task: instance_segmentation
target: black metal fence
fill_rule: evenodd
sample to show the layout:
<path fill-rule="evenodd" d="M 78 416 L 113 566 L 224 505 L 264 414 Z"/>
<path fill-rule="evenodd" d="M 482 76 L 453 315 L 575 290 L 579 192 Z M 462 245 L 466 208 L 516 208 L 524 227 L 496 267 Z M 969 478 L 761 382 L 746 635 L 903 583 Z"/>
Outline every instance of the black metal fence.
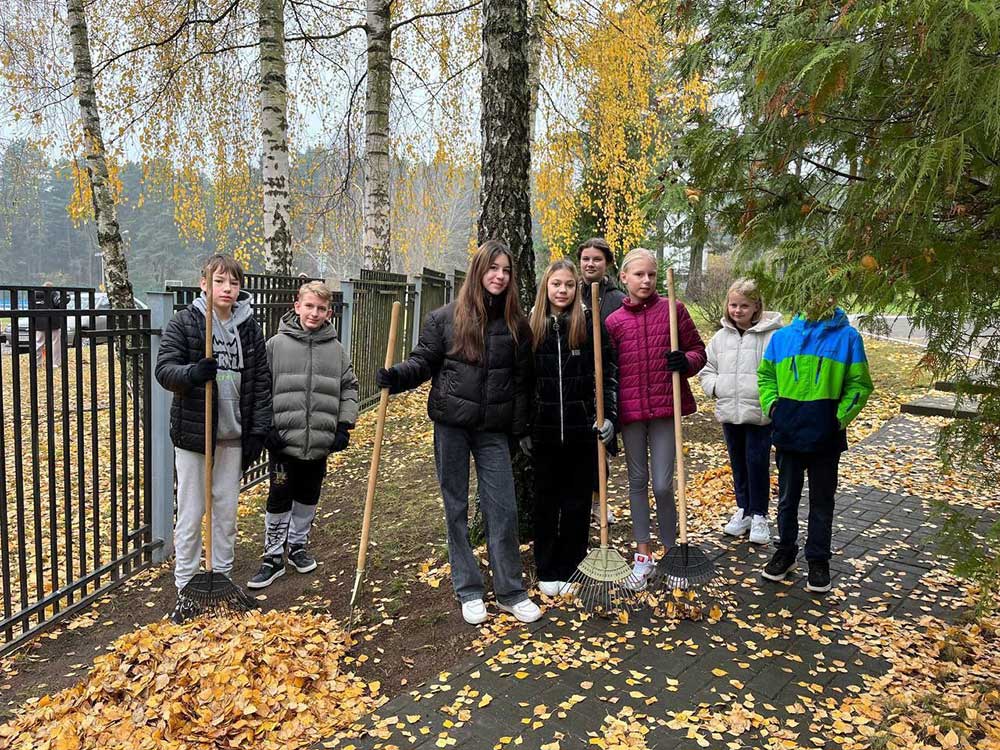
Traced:
<path fill-rule="evenodd" d="M 9 649 L 100 596 L 149 563 L 154 545 L 150 527 L 151 497 L 148 476 L 150 461 L 150 314 L 148 310 L 111 311 L 94 307 L 95 290 L 48 287 L 0 287 L 0 327 L 4 340 L 0 357 L 0 494 L 6 501 L 0 516 L 0 566 L 2 570 L 2 652 Z M 26 301 L 61 292 L 70 309 L 23 306 Z"/>
<path fill-rule="evenodd" d="M 429 313 L 450 301 L 451 289 L 451 282 L 445 274 L 425 267 L 422 271 L 420 279 L 420 321 L 419 328 L 422 329 L 425 320 Z"/>
<path fill-rule="evenodd" d="M 379 390 L 375 383 L 375 372 L 384 365 L 392 305 L 397 300 L 402 305 L 396 351 L 392 361 L 398 361 L 409 352 L 413 344 L 411 333 L 416 301 L 415 285 L 409 282 L 405 275 L 381 271 L 370 271 L 362 270 L 359 279 L 352 280 L 353 296 L 351 347 L 351 359 L 359 384 L 359 394 L 362 409 L 369 408 L 379 400 Z"/>

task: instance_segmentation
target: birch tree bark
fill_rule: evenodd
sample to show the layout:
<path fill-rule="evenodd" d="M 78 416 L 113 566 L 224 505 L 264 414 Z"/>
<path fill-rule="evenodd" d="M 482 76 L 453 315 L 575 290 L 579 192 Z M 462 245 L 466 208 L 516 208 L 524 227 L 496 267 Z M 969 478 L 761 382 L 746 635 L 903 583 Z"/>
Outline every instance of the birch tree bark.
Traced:
<path fill-rule="evenodd" d="M 367 0 L 366 32 L 367 36 L 366 116 L 365 123 L 366 143 L 364 161 L 364 238 L 363 259 L 365 267 L 377 270 L 391 271 L 390 175 L 389 170 L 389 117 L 391 70 L 391 49 L 390 0 Z"/>
<path fill-rule="evenodd" d="M 483 7 L 483 68 L 481 92 L 481 123 L 482 141 L 480 211 L 478 237 L 480 243 L 490 239 L 499 239 L 507 244 L 515 258 L 522 306 L 526 311 L 532 307 L 536 290 L 530 207 L 530 153 L 529 132 L 530 96 L 528 82 L 528 25 L 526 0 L 485 0 Z"/>
<path fill-rule="evenodd" d="M 98 243 L 104 258 L 104 283 L 112 307 L 119 309 L 135 308 L 133 289 L 129 279 L 127 261 L 115 203 L 111 190 L 105 149 L 100 122 L 89 43 L 87 23 L 83 0 L 67 0 L 66 6 L 75 77 L 75 92 L 79 105 L 83 130 L 85 159 L 90 182 Z"/>
<path fill-rule="evenodd" d="M 266 268 L 268 272 L 287 275 L 292 273 L 292 253 L 290 207 L 290 169 L 287 136 L 287 87 L 286 83 L 283 0 L 259 0 L 259 27 L 261 80 L 260 97 L 263 144 L 262 171 L 263 193 L 263 231 Z"/>
<path fill-rule="evenodd" d="M 529 121 L 528 132 L 529 144 L 534 145 L 536 138 L 536 128 L 538 104 L 538 98 L 540 87 L 540 66 L 542 51 L 543 28 L 546 21 L 549 9 L 549 0 L 534 0 L 534 6 L 532 10 L 529 25 L 528 48 L 528 72 L 529 106 Z"/>

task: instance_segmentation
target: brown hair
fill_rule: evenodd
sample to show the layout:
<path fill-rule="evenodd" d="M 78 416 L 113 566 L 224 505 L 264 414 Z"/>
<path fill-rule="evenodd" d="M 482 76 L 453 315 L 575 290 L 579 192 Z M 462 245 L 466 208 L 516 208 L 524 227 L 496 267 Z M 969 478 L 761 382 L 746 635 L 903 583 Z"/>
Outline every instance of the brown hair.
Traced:
<path fill-rule="evenodd" d="M 592 248 L 600 250 L 604 256 L 610 271 L 614 264 L 614 257 L 609 245 L 603 237 L 591 237 L 581 244 L 577 250 L 577 259 L 579 263 L 582 253 L 585 249 Z"/>
<path fill-rule="evenodd" d="M 240 287 L 243 287 L 244 277 L 244 271 L 241 265 L 232 257 L 221 254 L 215 254 L 208 258 L 201 270 L 201 278 L 206 279 L 218 272 L 229 275 L 236 279 Z"/>
<path fill-rule="evenodd" d="M 462 287 L 455 304 L 454 323 L 454 340 L 450 354 L 459 356 L 470 362 L 480 362 L 483 353 L 485 329 L 488 321 L 485 299 L 486 292 L 481 281 L 495 258 L 503 252 L 509 259 L 511 272 L 509 284 L 505 292 L 504 318 L 516 345 L 518 341 L 518 329 L 525 319 L 519 303 L 516 270 L 513 257 L 506 244 L 498 240 L 488 240 L 481 245 L 472 257 Z"/>
<path fill-rule="evenodd" d="M 302 284 L 297 293 L 297 299 L 302 301 L 303 295 L 310 293 L 315 295 L 328 305 L 332 303 L 333 294 L 329 287 L 324 282 L 314 280 Z"/>
<path fill-rule="evenodd" d="M 537 350 L 546 336 L 546 329 L 550 315 L 550 305 L 547 293 L 547 283 L 554 272 L 561 270 L 569 271 L 578 283 L 574 299 L 570 304 L 568 338 L 571 348 L 580 348 L 586 340 L 587 334 L 586 318 L 580 295 L 586 286 L 579 283 L 576 265 L 566 258 L 552 262 L 543 275 L 539 284 L 534 306 L 530 318 L 530 325 L 533 337 L 533 348 Z"/>

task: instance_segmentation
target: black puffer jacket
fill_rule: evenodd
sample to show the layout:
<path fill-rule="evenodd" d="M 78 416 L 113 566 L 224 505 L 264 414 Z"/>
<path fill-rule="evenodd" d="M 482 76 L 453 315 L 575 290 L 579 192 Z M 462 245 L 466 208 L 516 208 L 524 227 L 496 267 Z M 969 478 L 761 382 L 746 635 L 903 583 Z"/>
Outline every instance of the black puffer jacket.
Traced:
<path fill-rule="evenodd" d="M 175 447 L 204 454 L 204 429 L 205 387 L 192 384 L 189 373 L 194 364 L 205 356 L 205 316 L 192 305 L 175 314 L 164 330 L 155 369 L 155 377 L 162 386 L 175 393 L 171 408 L 170 435 Z M 267 361 L 264 337 L 257 321 L 251 316 L 237 327 L 244 360 L 240 391 L 240 419 L 242 427 L 243 467 L 247 468 L 251 458 L 248 437 L 253 436 L 262 440 L 272 425 L 271 376 Z M 218 424 L 217 399 L 213 399 L 213 437 Z"/>
<path fill-rule="evenodd" d="M 432 386 L 428 401 L 428 414 L 432 421 L 452 426 L 482 431 L 511 433 L 519 438 L 527 432 L 532 369 L 531 333 L 526 321 L 521 324 L 516 344 L 502 315 L 491 317 L 486 328 L 483 362 L 469 362 L 452 354 L 455 303 L 451 303 L 430 313 L 422 329 L 418 343 L 407 360 L 393 366 L 397 385 L 392 392 L 409 390 L 432 378 Z"/>
<path fill-rule="evenodd" d="M 568 316 L 562 315 L 548 320 L 546 337 L 535 351 L 535 379 L 533 413 L 531 433 L 533 442 L 546 443 L 568 443 L 593 442 L 595 438 L 593 428 L 596 418 L 594 352 L 591 313 L 587 311 L 587 339 L 579 349 L 572 349 L 569 343 Z M 602 338 L 603 389 L 604 393 L 604 416 L 613 423 L 617 421 L 617 366 L 613 351 L 605 334 Z"/>

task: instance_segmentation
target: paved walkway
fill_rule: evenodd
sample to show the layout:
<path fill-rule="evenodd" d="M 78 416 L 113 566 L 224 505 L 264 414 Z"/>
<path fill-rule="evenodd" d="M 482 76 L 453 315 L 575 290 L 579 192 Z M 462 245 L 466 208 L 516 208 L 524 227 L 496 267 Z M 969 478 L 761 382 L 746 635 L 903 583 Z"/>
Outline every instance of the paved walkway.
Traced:
<path fill-rule="evenodd" d="M 772 552 L 712 533 L 697 541 L 710 542 L 727 589 L 735 595 L 736 603 L 718 623 L 670 620 L 642 609 L 626 623 L 583 617 L 570 607 L 550 606 L 541 622 L 515 630 L 480 656 L 446 668 L 439 678 L 383 706 L 360 740 L 329 741 L 322 746 L 372 750 L 396 748 L 542 748 L 548 750 L 582 747 L 731 748 L 776 746 L 835 747 L 833 725 L 842 700 L 865 691 L 865 678 L 885 673 L 888 661 L 866 655 L 848 641 L 849 617 L 857 612 L 907 619 L 953 611 L 955 590 L 941 586 L 932 573 L 941 567 L 931 553 L 934 530 L 927 501 L 855 482 L 839 492 L 832 567 L 834 590 L 822 598 L 804 591 L 804 561 L 795 577 L 779 585 L 761 580 L 758 571 Z M 934 428 L 913 418 L 897 418 L 852 451 L 854 460 L 871 461 L 872 472 L 893 470 L 880 464 L 889 444 L 928 444 Z"/>

